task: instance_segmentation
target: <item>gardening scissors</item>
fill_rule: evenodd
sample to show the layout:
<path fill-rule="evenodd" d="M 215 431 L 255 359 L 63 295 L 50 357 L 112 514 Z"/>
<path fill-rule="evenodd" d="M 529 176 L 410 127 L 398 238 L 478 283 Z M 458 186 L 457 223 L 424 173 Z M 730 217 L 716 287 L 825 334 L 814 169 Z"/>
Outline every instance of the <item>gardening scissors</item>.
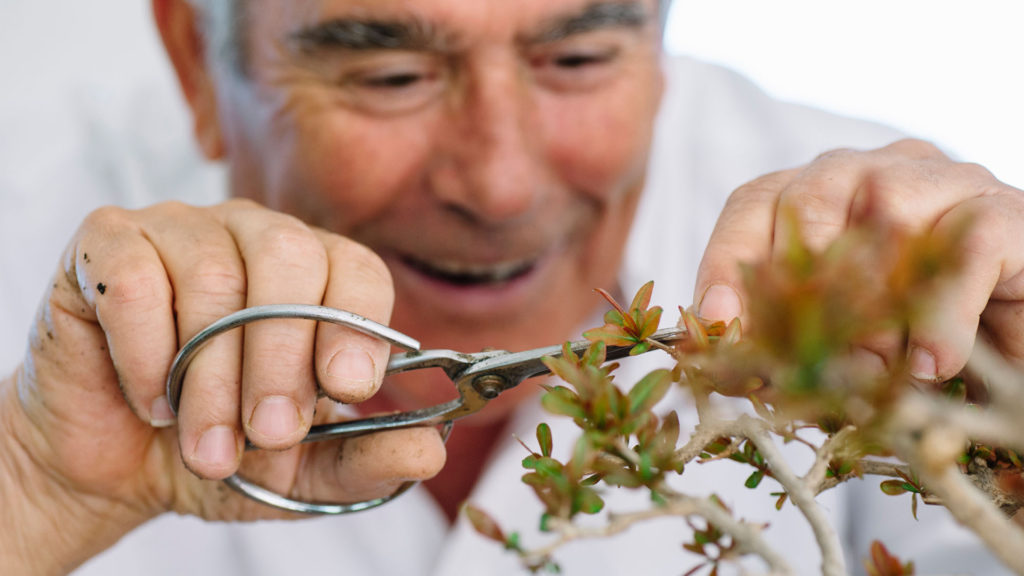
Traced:
<path fill-rule="evenodd" d="M 393 329 L 350 312 L 322 306 L 283 304 L 251 307 L 223 317 L 200 332 L 182 347 L 172 364 L 166 387 L 167 399 L 173 411 L 177 413 L 184 378 L 189 364 L 204 344 L 217 335 L 255 321 L 278 318 L 308 319 L 341 325 L 387 342 L 406 351 L 391 355 L 386 375 L 428 368 L 441 368 L 451 380 L 459 397 L 441 404 L 410 411 L 313 426 L 301 443 L 352 437 L 381 431 L 420 426 L 437 426 L 446 441 L 455 420 L 479 411 L 490 401 L 529 378 L 551 372 L 542 359 L 563 356 L 563 346 L 553 346 L 514 353 L 501 350 L 465 353 L 442 349 L 422 350 L 418 341 Z M 369 509 L 390 501 L 411 488 L 416 482 L 407 482 L 389 496 L 360 502 L 340 504 L 295 500 L 265 489 L 235 474 L 224 480 L 230 487 L 255 500 L 280 509 L 313 514 L 341 514 Z M 680 339 L 686 332 L 681 329 L 671 328 L 656 332 L 650 339 L 669 345 Z M 630 352 L 630 346 L 607 346 L 606 360 L 624 357 Z M 579 356 L 591 343 L 583 340 L 569 343 L 570 349 Z M 247 441 L 247 449 L 255 448 Z"/>

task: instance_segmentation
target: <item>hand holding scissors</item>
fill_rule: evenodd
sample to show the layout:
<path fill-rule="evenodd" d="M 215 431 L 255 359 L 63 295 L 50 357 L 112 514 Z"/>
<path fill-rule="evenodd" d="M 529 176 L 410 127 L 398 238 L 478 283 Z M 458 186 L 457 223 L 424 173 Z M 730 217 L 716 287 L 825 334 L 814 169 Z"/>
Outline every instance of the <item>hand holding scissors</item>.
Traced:
<path fill-rule="evenodd" d="M 173 410 L 177 410 L 188 365 L 205 343 L 217 335 L 255 321 L 277 318 L 298 318 L 338 324 L 380 339 L 406 351 L 392 356 L 386 371 L 387 375 L 428 368 L 441 368 L 452 382 L 459 397 L 444 403 L 416 410 L 313 426 L 302 442 L 313 442 L 352 437 L 381 431 L 422 426 L 438 426 L 446 440 L 455 420 L 477 412 L 505 391 L 515 387 L 528 378 L 550 373 L 542 359 L 562 356 L 564 347 L 552 346 L 515 353 L 501 350 L 465 353 L 442 349 L 422 350 L 418 341 L 388 327 L 349 312 L 323 306 L 284 304 L 248 308 L 222 318 L 200 332 L 181 349 L 172 365 L 167 382 L 167 398 Z M 223 480 L 231 487 L 254 500 L 285 510 L 317 514 L 340 514 L 364 510 L 384 504 L 408 490 L 416 482 L 407 482 L 389 496 L 347 504 L 308 502 L 289 498 L 266 489 L 235 474 Z M 684 331 L 673 328 L 657 331 L 651 339 L 669 344 L 679 339 Z M 610 360 L 627 356 L 631 347 L 608 347 L 606 358 Z M 591 344 L 584 340 L 570 343 L 570 349 L 578 355 Z M 247 449 L 254 449 L 248 442 Z"/>

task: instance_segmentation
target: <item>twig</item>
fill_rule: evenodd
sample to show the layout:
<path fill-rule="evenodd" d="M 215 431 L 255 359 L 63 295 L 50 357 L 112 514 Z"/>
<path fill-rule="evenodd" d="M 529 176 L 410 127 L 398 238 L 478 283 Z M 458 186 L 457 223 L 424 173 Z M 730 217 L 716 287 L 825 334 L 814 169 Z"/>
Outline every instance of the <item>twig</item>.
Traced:
<path fill-rule="evenodd" d="M 789 575 L 794 573 L 787 561 L 766 543 L 762 536 L 762 527 L 737 520 L 726 511 L 710 500 L 672 492 L 664 506 L 626 514 L 609 515 L 609 522 L 604 526 L 593 528 L 584 528 L 563 519 L 551 519 L 549 527 L 558 533 L 558 539 L 545 546 L 523 552 L 523 557 L 529 562 L 535 562 L 550 557 L 556 550 L 570 542 L 582 539 L 607 537 L 623 532 L 635 524 L 655 518 L 674 516 L 679 517 L 700 516 L 733 539 L 742 551 L 761 557 L 768 565 L 772 575 Z"/>
<path fill-rule="evenodd" d="M 820 493 L 819 486 L 825 481 L 828 466 L 835 454 L 836 447 L 846 441 L 856 430 L 854 426 L 846 426 L 836 434 L 826 440 L 822 445 L 816 449 L 816 455 L 815 462 L 805 476 L 804 481 L 805 485 L 816 494 Z"/>
<path fill-rule="evenodd" d="M 698 457 L 703 453 L 706 446 L 720 437 L 733 435 L 736 429 L 736 422 L 732 420 L 722 420 L 708 421 L 702 420 L 695 428 L 690 438 L 686 444 L 676 450 L 675 459 L 681 462 L 686 463 Z"/>
<path fill-rule="evenodd" d="M 792 472 L 784 458 L 775 445 L 771 437 L 765 429 L 763 423 L 750 417 L 742 417 L 736 422 L 743 428 L 743 434 L 753 442 L 768 465 L 773 477 L 780 483 L 789 495 L 790 499 L 803 514 L 811 526 L 822 553 L 822 573 L 827 576 L 843 576 L 846 572 L 842 548 L 837 534 L 823 511 L 814 499 L 814 494 L 802 480 Z"/>

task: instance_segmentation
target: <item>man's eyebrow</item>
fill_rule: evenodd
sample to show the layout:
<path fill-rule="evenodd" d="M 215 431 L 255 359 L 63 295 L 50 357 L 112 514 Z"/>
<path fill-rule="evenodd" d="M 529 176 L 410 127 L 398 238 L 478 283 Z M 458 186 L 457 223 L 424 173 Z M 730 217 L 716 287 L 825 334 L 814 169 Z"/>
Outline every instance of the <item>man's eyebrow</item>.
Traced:
<path fill-rule="evenodd" d="M 447 51 L 454 40 L 439 33 L 435 28 L 420 20 L 387 20 L 344 18 L 339 18 L 322 22 L 298 30 L 288 35 L 289 42 L 301 52 L 308 53 L 323 50 L 338 49 L 358 51 L 363 50 L 403 50 L 426 51 Z"/>
<path fill-rule="evenodd" d="M 620 28 L 642 28 L 652 21 L 652 16 L 639 1 L 614 1 L 596 2 L 588 5 L 579 13 L 553 19 L 540 27 L 539 32 L 526 36 L 524 44 L 555 42 L 570 36 L 603 29 Z"/>

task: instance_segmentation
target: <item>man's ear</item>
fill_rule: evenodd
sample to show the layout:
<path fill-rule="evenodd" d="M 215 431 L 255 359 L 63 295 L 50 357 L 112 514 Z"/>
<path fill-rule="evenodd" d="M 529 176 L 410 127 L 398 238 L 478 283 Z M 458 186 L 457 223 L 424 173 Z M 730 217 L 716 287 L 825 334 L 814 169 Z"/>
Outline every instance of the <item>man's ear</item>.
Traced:
<path fill-rule="evenodd" d="M 199 146 L 208 159 L 221 159 L 225 153 L 224 139 L 218 117 L 213 73 L 206 57 L 207 43 L 201 28 L 201 18 L 188 0 L 152 0 L 152 10 L 161 38 L 175 70 L 182 92 L 193 114 L 195 136 Z"/>

